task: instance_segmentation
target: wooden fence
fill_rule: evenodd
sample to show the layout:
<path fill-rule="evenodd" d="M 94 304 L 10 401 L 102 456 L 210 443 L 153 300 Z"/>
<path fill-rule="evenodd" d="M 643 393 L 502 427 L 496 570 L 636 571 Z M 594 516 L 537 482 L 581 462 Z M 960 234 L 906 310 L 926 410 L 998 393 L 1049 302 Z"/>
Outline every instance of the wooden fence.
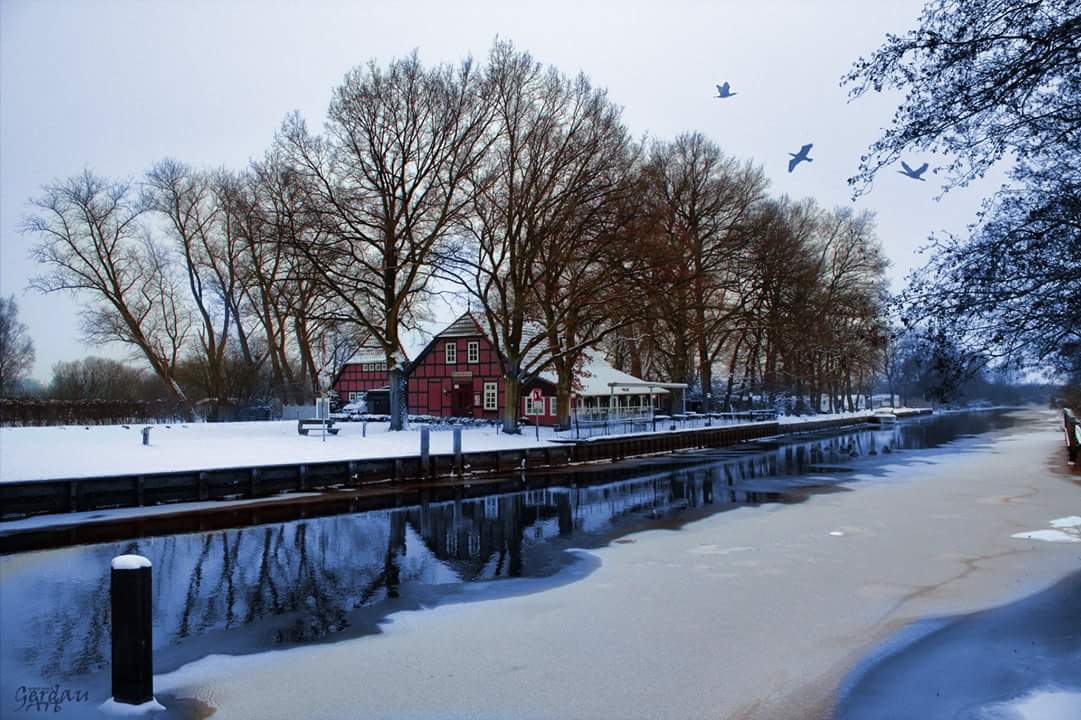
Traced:
<path fill-rule="evenodd" d="M 1081 451 L 1081 423 L 1072 410 L 1064 407 L 1063 414 L 1065 437 L 1069 461 L 1076 462 Z"/>

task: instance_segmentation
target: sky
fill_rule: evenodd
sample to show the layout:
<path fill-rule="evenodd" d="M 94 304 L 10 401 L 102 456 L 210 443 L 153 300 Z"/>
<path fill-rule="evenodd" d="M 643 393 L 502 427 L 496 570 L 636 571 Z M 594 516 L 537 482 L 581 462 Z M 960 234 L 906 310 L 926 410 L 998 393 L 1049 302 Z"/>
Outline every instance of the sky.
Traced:
<path fill-rule="evenodd" d="M 136 178 L 157 160 L 171 156 L 196 166 L 240 168 L 264 153 L 286 113 L 298 109 L 314 131 L 321 128 L 332 91 L 350 68 L 372 59 L 382 63 L 417 49 L 425 64 L 483 58 L 497 36 L 570 74 L 583 71 L 624 109 L 624 120 L 633 135 L 667 139 L 685 131 L 701 131 L 736 158 L 752 158 L 763 165 L 773 194 L 815 198 L 826 207 L 852 205 L 847 179 L 856 172 L 859 157 L 888 123 L 899 97 L 880 95 L 850 103 L 838 81 L 856 58 L 879 47 L 888 32 L 901 33 L 913 27 L 924 0 L 547 1 L 390 2 L 308 0 L 302 3 L 178 0 L 0 0 L 0 295 L 14 295 L 38 352 L 33 377 L 46 383 L 54 363 L 94 354 L 125 358 L 124 348 L 84 346 L 79 336 L 77 311 L 86 298 L 28 291 L 28 280 L 41 270 L 28 255 L 35 238 L 19 233 L 19 224 L 42 185 L 90 169 L 106 176 Z M 887 171 L 854 207 L 877 213 L 879 236 L 892 263 L 889 274 L 894 290 L 921 261 L 916 251 L 933 231 L 962 232 L 974 218 L 981 199 L 1002 182 L 1000 173 L 942 198 L 934 178 L 921 183 Z M 813 161 L 787 173 L 788 154 L 811 142 Z M 717 100 L 714 85 L 728 81 L 738 96 Z"/>

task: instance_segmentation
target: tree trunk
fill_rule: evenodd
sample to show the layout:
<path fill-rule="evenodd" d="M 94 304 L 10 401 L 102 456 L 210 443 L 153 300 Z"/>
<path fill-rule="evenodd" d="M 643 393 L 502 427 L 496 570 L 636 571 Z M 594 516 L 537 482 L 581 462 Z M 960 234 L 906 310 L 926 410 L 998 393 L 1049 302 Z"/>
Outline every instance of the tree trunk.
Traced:
<path fill-rule="evenodd" d="M 570 427 L 571 417 L 571 401 L 573 378 L 573 368 L 561 363 L 557 378 L 557 413 L 556 422 L 558 427 L 566 428 Z"/>
<path fill-rule="evenodd" d="M 392 359 L 388 358 L 389 393 L 390 413 L 391 417 L 389 431 L 400 431 L 405 429 L 408 412 L 407 407 L 407 377 L 404 369 Z"/>
<path fill-rule="evenodd" d="M 521 402 L 521 386 L 516 373 L 508 373 L 504 379 L 504 396 L 502 425 L 502 432 L 506 434 L 522 434 L 518 423 L 520 411 L 519 407 Z"/>

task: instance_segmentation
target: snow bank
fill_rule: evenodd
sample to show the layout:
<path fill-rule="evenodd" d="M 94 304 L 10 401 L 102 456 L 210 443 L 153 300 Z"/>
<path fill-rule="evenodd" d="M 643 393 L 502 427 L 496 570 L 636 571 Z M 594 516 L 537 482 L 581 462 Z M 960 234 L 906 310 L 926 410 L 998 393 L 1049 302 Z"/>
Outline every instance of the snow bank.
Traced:
<path fill-rule="evenodd" d="M 0 428 L 0 482 L 86 477 L 299 463 L 400 457 L 419 454 L 419 430 L 389 432 L 387 423 L 368 423 L 365 438 L 360 423 L 339 423 L 340 433 L 323 441 L 319 432 L 313 429 L 308 436 L 298 435 L 296 421 L 207 423 L 156 426 L 149 446 L 143 446 L 139 427 L 132 426 L 79 426 Z M 551 435 L 550 429 L 541 428 L 541 439 L 538 443 L 533 430 L 516 436 L 502 434 L 494 427 L 463 429 L 463 451 L 515 449 L 544 446 Z M 432 432 L 431 453 L 452 453 L 452 433 Z"/>
<path fill-rule="evenodd" d="M 166 710 L 155 698 L 139 705 L 133 705 L 125 703 L 118 703 L 111 697 L 98 708 L 108 715 L 131 717 L 132 716 L 141 716 Z"/>

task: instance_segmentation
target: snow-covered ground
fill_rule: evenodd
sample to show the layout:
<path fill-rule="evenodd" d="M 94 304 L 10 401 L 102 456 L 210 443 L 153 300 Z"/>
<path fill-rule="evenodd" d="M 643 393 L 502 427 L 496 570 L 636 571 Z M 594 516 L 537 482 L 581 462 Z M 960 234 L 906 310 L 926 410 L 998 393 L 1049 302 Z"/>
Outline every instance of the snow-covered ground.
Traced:
<path fill-rule="evenodd" d="M 80 426 L 0 428 L 0 482 L 177 471 L 200 469 L 406 456 L 419 454 L 419 429 L 389 433 L 387 423 L 368 423 L 365 437 L 360 423 L 339 423 L 340 434 L 322 439 L 320 431 L 312 429 L 307 437 L 298 434 L 296 421 L 205 424 L 201 423 L 152 426 L 149 446 L 142 446 L 141 426 Z M 518 436 L 503 435 L 495 427 L 463 429 L 463 451 L 471 451 L 533 447 L 549 444 L 550 433 L 543 428 L 539 444 L 532 429 Z M 434 431 L 430 433 L 431 453 L 452 452 L 452 432 Z"/>
<path fill-rule="evenodd" d="M 77 426 L 0 428 L 0 482 L 87 477 L 295 463 L 411 456 L 419 454 L 419 428 L 389 433 L 387 423 L 368 423 L 364 437 L 361 423 L 339 423 L 340 434 L 323 439 L 318 429 L 312 429 L 307 437 L 298 435 L 296 421 L 206 424 L 199 423 L 152 426 L 149 446 L 142 446 L 142 425 L 118 426 Z M 550 428 L 540 428 L 538 441 L 535 428 L 524 428 L 520 436 L 505 435 L 494 426 L 463 429 L 462 447 L 464 452 L 537 447 L 552 444 L 554 436 Z M 434 429 L 430 434 L 432 454 L 452 452 L 452 432 Z M 783 424 L 866 415 L 861 412 L 780 419 Z"/>

